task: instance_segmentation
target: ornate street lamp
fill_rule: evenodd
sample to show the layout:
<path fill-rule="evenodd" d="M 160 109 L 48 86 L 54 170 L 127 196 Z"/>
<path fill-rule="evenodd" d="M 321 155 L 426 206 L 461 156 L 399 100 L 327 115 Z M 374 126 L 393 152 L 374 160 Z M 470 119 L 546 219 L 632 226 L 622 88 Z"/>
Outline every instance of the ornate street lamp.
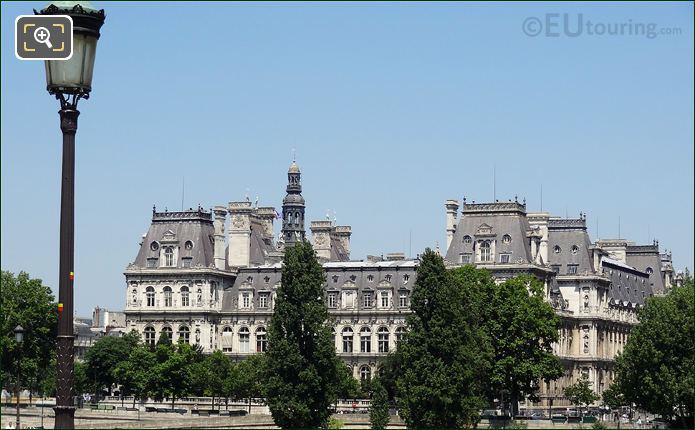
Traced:
<path fill-rule="evenodd" d="M 16 394 L 16 429 L 20 429 L 20 392 L 21 356 L 23 343 L 23 339 L 24 329 L 19 325 L 14 328 L 15 340 L 18 346 L 17 357 L 17 369 Z"/>
<path fill-rule="evenodd" d="M 79 113 L 77 106 L 79 99 L 88 99 L 92 88 L 92 81 L 97 41 L 101 35 L 99 31 L 105 20 L 104 10 L 98 10 L 88 1 L 51 1 L 47 7 L 40 11 L 33 11 L 39 15 L 69 15 L 73 22 L 73 56 L 68 60 L 59 60 L 45 61 L 47 88 L 48 92 L 60 101 L 60 124 L 63 136 L 60 236 L 59 289 L 57 351 L 57 383 L 55 417 L 55 429 L 74 428 L 74 407 L 72 397 L 74 362 L 73 301 L 74 261 L 74 184 L 75 138 Z"/>

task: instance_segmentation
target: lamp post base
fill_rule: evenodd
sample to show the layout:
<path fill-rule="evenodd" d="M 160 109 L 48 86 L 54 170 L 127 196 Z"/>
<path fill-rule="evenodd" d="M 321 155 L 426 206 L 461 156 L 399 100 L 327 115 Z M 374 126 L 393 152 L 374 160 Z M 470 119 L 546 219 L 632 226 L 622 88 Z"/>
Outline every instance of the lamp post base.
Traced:
<path fill-rule="evenodd" d="M 75 406 L 57 406 L 53 408 L 55 412 L 55 418 L 54 429 L 70 429 L 74 428 L 74 424 Z"/>

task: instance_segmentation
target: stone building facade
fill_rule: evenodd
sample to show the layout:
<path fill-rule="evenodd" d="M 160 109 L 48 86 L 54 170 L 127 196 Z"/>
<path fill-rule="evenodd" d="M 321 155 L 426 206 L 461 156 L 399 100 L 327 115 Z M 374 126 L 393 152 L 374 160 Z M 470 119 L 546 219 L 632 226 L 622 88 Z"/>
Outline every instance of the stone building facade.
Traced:
<path fill-rule="evenodd" d="M 293 162 L 289 169 L 287 191 L 281 215 L 272 207 L 255 206 L 247 199 L 212 208 L 174 212 L 153 210 L 149 231 L 144 235 L 136 258 L 126 269 L 126 327 L 140 332 L 145 342 L 153 345 L 164 332 L 173 339 L 201 345 L 205 353 L 220 350 L 238 360 L 267 348 L 267 328 L 281 280 L 281 262 L 285 247 L 306 238 L 300 168 Z M 467 203 L 464 198 L 462 209 L 454 199 L 446 202 L 447 232 L 446 264 L 451 267 L 469 264 L 487 268 L 499 282 L 525 272 L 543 280 L 547 298 L 561 318 L 560 341 L 553 348 L 565 366 L 565 377 L 541 387 L 541 402 L 537 406 L 546 406 L 552 398 L 557 406 L 563 405 L 562 388 L 585 373 L 599 393 L 609 385 L 613 377 L 613 358 L 623 347 L 645 298 L 669 289 L 674 276 L 669 254 L 660 254 L 657 243 L 642 247 L 623 240 L 590 241 L 584 214 L 576 219 L 561 219 L 546 213 L 529 213 L 521 202 Z M 326 273 L 325 296 L 333 324 L 336 352 L 350 365 L 356 378 L 371 378 L 377 370 L 378 361 L 393 349 L 403 333 L 418 262 L 395 253 L 363 260 L 350 260 L 351 228 L 326 220 L 310 222 L 312 244 Z M 281 232 L 276 240 L 274 233 L 274 220 L 281 219 Z"/>

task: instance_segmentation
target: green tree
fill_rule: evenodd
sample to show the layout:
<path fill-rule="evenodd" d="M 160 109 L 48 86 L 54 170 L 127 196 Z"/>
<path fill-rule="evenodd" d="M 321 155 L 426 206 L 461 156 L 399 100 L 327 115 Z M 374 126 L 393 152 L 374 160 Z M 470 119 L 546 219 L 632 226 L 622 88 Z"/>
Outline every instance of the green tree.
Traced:
<path fill-rule="evenodd" d="M 549 304 L 544 301 L 544 286 L 535 276 L 523 275 L 505 281 L 496 287 L 492 304 L 493 316 L 487 324 L 495 354 L 490 381 L 495 392 L 508 393 L 510 401 L 510 411 L 513 417 L 517 414 L 518 402 L 523 395 L 534 399 L 542 380 L 554 380 L 561 376 L 563 372 L 559 359 L 553 354 L 552 344 L 558 340 L 559 318 Z"/>
<path fill-rule="evenodd" d="M 617 384 L 611 384 L 608 388 L 603 391 L 602 396 L 602 400 L 603 404 L 611 409 L 618 409 L 619 407 L 627 405 L 627 402 L 622 394 L 619 390 Z"/>
<path fill-rule="evenodd" d="M 491 355 L 483 328 L 473 324 L 474 313 L 471 307 L 473 303 L 466 294 L 466 289 L 460 288 L 445 268 L 442 258 L 428 248 L 423 255 L 417 270 L 417 277 L 412 296 L 411 308 L 413 312 L 408 318 L 409 331 L 398 347 L 398 353 L 402 355 L 402 375 L 398 378 L 397 387 L 401 412 L 409 428 L 457 428 L 475 425 L 479 420 L 479 412 L 486 404 L 484 384 Z"/>
<path fill-rule="evenodd" d="M 397 395 L 397 381 L 403 375 L 402 356 L 397 346 L 396 351 L 390 351 L 384 359 L 379 364 L 379 376 L 382 386 L 386 389 L 389 400 L 394 400 Z"/>
<path fill-rule="evenodd" d="M 693 297 L 695 292 L 692 277 L 681 287 L 675 287 L 667 296 L 648 298 L 644 307 L 638 312 L 639 324 L 633 328 L 623 352 L 616 360 L 616 379 L 614 383 L 618 391 L 623 394 L 628 403 L 635 403 L 637 407 L 663 416 L 668 419 L 675 419 L 678 426 L 692 428 L 695 378 L 695 348 L 694 343 L 695 333 Z"/>
<path fill-rule="evenodd" d="M 323 299 L 325 276 L 312 247 L 308 242 L 304 241 L 286 249 L 283 264 L 281 285 L 278 289 L 274 314 L 269 327 L 269 345 L 266 354 L 265 378 L 264 389 L 268 405 L 276 424 L 283 428 L 324 428 L 328 426 L 329 408 L 336 400 L 340 389 L 335 382 L 339 381 L 342 363 L 336 355 L 331 328 L 328 322 L 328 311 Z"/>
<path fill-rule="evenodd" d="M 31 279 L 27 273 L 21 272 L 17 276 L 7 271 L 2 271 L 1 276 L 0 305 L 0 357 L 3 386 L 12 390 L 16 382 L 18 354 L 21 358 L 21 371 L 22 381 L 32 381 L 37 385 L 45 385 L 42 381 L 53 378 L 44 371 L 50 367 L 50 362 L 56 347 L 57 319 L 57 309 L 50 288 L 43 285 L 41 279 Z M 14 328 L 20 324 L 24 330 L 24 336 L 21 348 L 15 341 Z M 21 384 L 27 386 L 26 382 Z"/>
<path fill-rule="evenodd" d="M 224 382 L 232 366 L 231 360 L 220 351 L 216 350 L 212 354 L 205 356 L 204 361 L 195 364 L 192 370 L 192 380 L 194 394 L 211 396 L 213 409 L 215 403 L 215 399 L 224 396 Z"/>
<path fill-rule="evenodd" d="M 180 343 L 175 346 L 170 346 L 170 353 L 165 361 L 155 365 L 154 370 L 158 377 L 157 384 L 160 384 L 159 395 L 163 394 L 170 398 L 172 403 L 172 408 L 175 408 L 175 399 L 187 396 L 192 388 L 192 368 L 202 360 L 202 356 L 197 350 L 187 343 Z M 167 348 L 166 344 L 160 347 Z"/>
<path fill-rule="evenodd" d="M 370 409 L 370 418 L 371 428 L 374 430 L 381 430 L 385 429 L 389 422 L 390 417 L 389 412 L 388 394 L 385 388 L 382 384 L 379 378 L 375 378 L 372 383 L 372 394 Z"/>
<path fill-rule="evenodd" d="M 148 396 L 148 388 L 152 372 L 156 362 L 155 355 L 144 345 L 140 344 L 131 351 L 127 359 L 119 363 L 114 370 L 115 379 L 122 385 L 122 390 L 126 393 L 133 395 L 133 407 L 135 407 L 136 398 L 142 400 Z"/>
<path fill-rule="evenodd" d="M 122 337 L 109 336 L 105 336 L 99 339 L 92 347 L 88 349 L 85 355 L 85 363 L 87 366 L 87 376 L 94 385 L 95 393 L 99 394 L 104 387 L 110 391 L 111 386 L 118 381 L 113 373 L 119 363 L 127 360 L 132 350 L 137 347 L 140 340 L 139 336 L 136 332 L 131 332 Z"/>
<path fill-rule="evenodd" d="M 565 396 L 573 405 L 577 405 L 580 412 L 580 416 L 583 415 L 583 405 L 589 406 L 592 403 L 600 398 L 590 387 L 590 383 L 587 377 L 584 376 L 573 384 L 565 387 L 563 391 Z"/>

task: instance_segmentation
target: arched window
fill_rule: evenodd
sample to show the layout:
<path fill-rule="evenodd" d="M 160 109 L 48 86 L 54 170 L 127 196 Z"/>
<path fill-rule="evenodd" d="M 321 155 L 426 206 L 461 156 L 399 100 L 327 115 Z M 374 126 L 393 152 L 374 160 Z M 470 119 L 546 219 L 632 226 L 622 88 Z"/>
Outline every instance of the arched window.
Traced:
<path fill-rule="evenodd" d="M 169 267 L 173 267 L 174 265 L 174 252 L 173 247 L 167 247 L 164 252 L 165 258 L 165 266 Z"/>
<path fill-rule="evenodd" d="M 472 243 L 472 239 L 471 236 L 466 235 L 465 237 L 464 235 L 463 242 L 465 244 L 470 244 Z"/>
<path fill-rule="evenodd" d="M 490 241 L 483 241 L 480 245 L 480 261 L 483 262 L 487 262 L 492 261 L 491 252 L 491 246 Z"/>
<path fill-rule="evenodd" d="M 259 327 L 256 331 L 256 351 L 259 352 L 265 352 L 267 348 L 267 333 L 265 328 L 263 327 Z"/>
<path fill-rule="evenodd" d="M 232 350 L 233 332 L 230 326 L 225 326 L 222 332 L 222 351 L 225 352 L 231 352 Z"/>
<path fill-rule="evenodd" d="M 187 326 L 183 325 L 179 327 L 178 336 L 178 342 L 190 343 L 190 330 Z"/>
<path fill-rule="evenodd" d="M 367 381 L 371 380 L 371 369 L 370 367 L 365 365 L 360 368 L 360 377 L 361 381 Z"/>
<path fill-rule="evenodd" d="M 185 307 L 188 307 L 190 302 L 189 297 L 189 289 L 187 286 L 183 286 L 180 290 L 181 298 L 181 305 Z"/>
<path fill-rule="evenodd" d="M 343 352 L 348 353 L 354 352 L 353 351 L 353 332 L 352 328 L 348 327 L 345 327 L 342 331 L 343 348 Z"/>
<path fill-rule="evenodd" d="M 378 351 L 381 353 L 387 353 L 389 350 L 389 332 L 388 328 L 384 327 L 380 327 L 378 330 Z"/>
<path fill-rule="evenodd" d="M 406 331 L 405 327 L 398 327 L 395 331 L 395 339 L 396 343 L 398 343 L 402 340 L 406 333 Z"/>
<path fill-rule="evenodd" d="M 164 302 L 164 306 L 167 307 L 171 307 L 172 305 L 172 289 L 167 286 L 163 288 Z"/>
<path fill-rule="evenodd" d="M 171 327 L 167 326 L 166 326 L 164 327 L 163 327 L 160 333 L 160 339 L 164 336 L 166 336 L 171 342 L 173 339 L 173 331 Z"/>
<path fill-rule="evenodd" d="M 244 353 L 248 353 L 249 351 L 250 337 L 250 332 L 248 328 L 246 327 L 242 327 L 239 331 L 239 336 L 240 352 Z"/>
<path fill-rule="evenodd" d="M 365 352 L 367 353 L 371 352 L 371 329 L 368 327 L 363 327 L 360 331 L 360 348 L 361 352 Z"/>
<path fill-rule="evenodd" d="M 147 307 L 151 307 L 155 306 L 155 292 L 154 287 L 150 286 L 146 288 L 146 295 Z"/>
<path fill-rule="evenodd" d="M 144 329 L 144 340 L 145 344 L 151 347 L 155 346 L 155 329 L 151 326 L 149 326 Z"/>
<path fill-rule="evenodd" d="M 132 292 L 132 304 L 135 305 L 137 304 L 137 289 L 133 289 Z"/>

